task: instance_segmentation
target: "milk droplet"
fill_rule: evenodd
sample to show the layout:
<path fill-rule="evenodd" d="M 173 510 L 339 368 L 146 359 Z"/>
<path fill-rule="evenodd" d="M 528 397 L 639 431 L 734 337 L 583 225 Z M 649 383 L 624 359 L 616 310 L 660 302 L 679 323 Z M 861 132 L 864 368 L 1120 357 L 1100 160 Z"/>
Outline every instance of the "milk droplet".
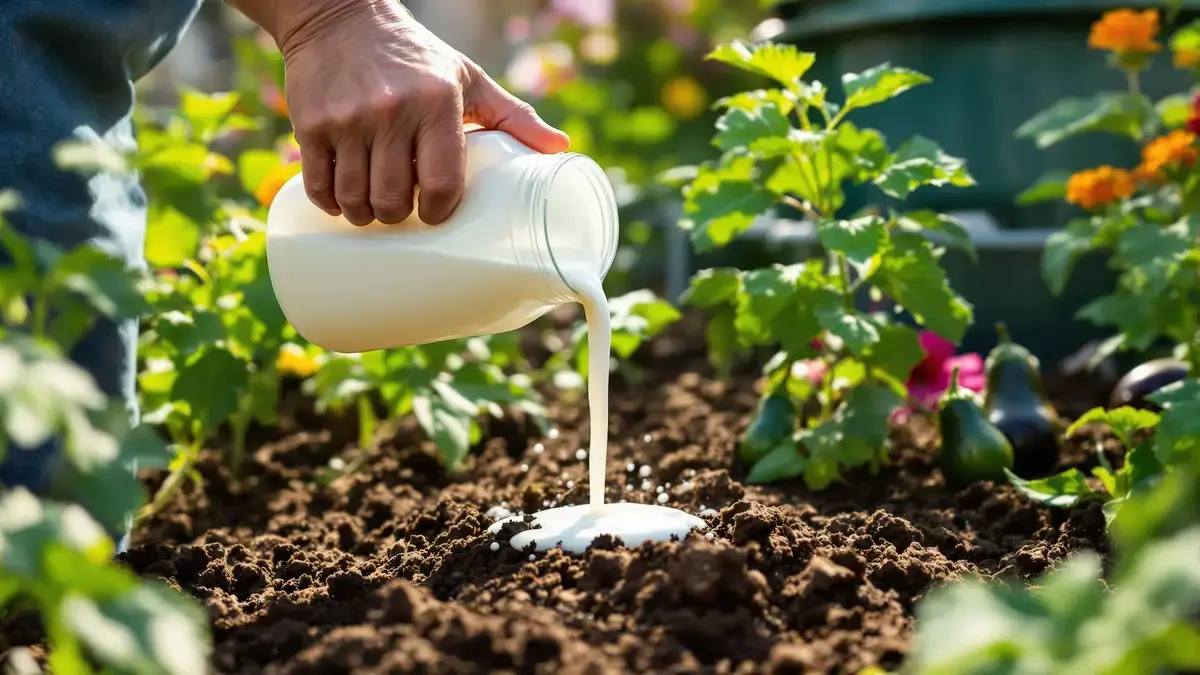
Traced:
<path fill-rule="evenodd" d="M 497 542 L 492 542 L 489 547 L 492 552 L 497 552 L 500 548 L 500 544 Z"/>
<path fill-rule="evenodd" d="M 646 434 L 643 439 L 645 443 L 649 443 L 652 441 L 652 437 L 650 434 Z"/>
<path fill-rule="evenodd" d="M 574 481 L 570 480 L 569 479 L 566 483 L 567 490 L 568 489 L 572 489 L 574 486 Z"/>
<path fill-rule="evenodd" d="M 662 493 L 657 496 L 657 501 L 659 504 L 663 504 L 667 503 L 669 497 L 666 493 Z"/>
<path fill-rule="evenodd" d="M 705 538 L 708 540 L 712 540 L 714 538 L 714 534 L 713 532 L 709 532 L 705 534 Z"/>
<path fill-rule="evenodd" d="M 544 451 L 544 445 L 539 442 L 534 445 L 533 449 L 535 454 L 542 454 Z"/>
<path fill-rule="evenodd" d="M 509 517 L 512 515 L 511 511 L 502 505 L 500 506 L 494 506 L 487 511 L 485 515 L 494 520 L 501 520 Z"/>
<path fill-rule="evenodd" d="M 664 486 L 660 485 L 655 489 L 656 493 L 662 494 L 664 490 Z"/>
<path fill-rule="evenodd" d="M 531 561 L 531 562 L 536 560 L 536 556 L 534 554 L 530 554 L 528 559 Z"/>
<path fill-rule="evenodd" d="M 345 460 L 339 457 L 334 457 L 329 460 L 328 464 L 329 468 L 335 471 L 341 471 L 345 468 L 346 464 Z"/>
<path fill-rule="evenodd" d="M 551 428 L 548 433 L 548 437 L 552 440 L 557 439 L 560 434 L 559 428 Z"/>
<path fill-rule="evenodd" d="M 652 489 L 652 483 L 648 480 L 644 480 L 641 484 L 641 490 L 648 492 Z"/>
<path fill-rule="evenodd" d="M 695 469 L 689 469 L 686 474 L 690 477 L 694 477 L 697 473 Z"/>
<path fill-rule="evenodd" d="M 650 466 L 646 465 L 642 465 L 638 472 L 639 476 L 643 478 L 650 476 L 652 470 Z"/>
<path fill-rule="evenodd" d="M 668 482 L 664 484 L 664 488 L 669 490 L 671 486 L 671 483 Z"/>
<path fill-rule="evenodd" d="M 576 459 L 581 461 L 587 459 L 587 451 L 581 448 L 576 451 L 575 456 Z"/>
<path fill-rule="evenodd" d="M 714 517 L 718 515 L 717 511 L 713 509 L 702 508 L 699 514 L 699 516 L 703 518 L 708 517 Z"/>
<path fill-rule="evenodd" d="M 633 491 L 634 487 L 632 484 L 626 484 L 624 488 L 624 492 L 629 492 Z"/>
<path fill-rule="evenodd" d="M 686 491 L 690 491 L 693 486 L 691 481 L 684 481 L 680 486 L 682 490 Z"/>
<path fill-rule="evenodd" d="M 707 508 L 705 505 L 702 504 L 698 507 L 700 511 L 704 511 L 708 509 Z"/>
<path fill-rule="evenodd" d="M 627 472 L 631 472 L 635 471 L 637 467 L 636 467 L 635 463 L 631 462 L 629 462 L 626 466 L 626 470 Z"/>
<path fill-rule="evenodd" d="M 521 472 L 525 473 L 529 471 L 529 465 L 527 464 L 522 464 L 520 468 Z"/>

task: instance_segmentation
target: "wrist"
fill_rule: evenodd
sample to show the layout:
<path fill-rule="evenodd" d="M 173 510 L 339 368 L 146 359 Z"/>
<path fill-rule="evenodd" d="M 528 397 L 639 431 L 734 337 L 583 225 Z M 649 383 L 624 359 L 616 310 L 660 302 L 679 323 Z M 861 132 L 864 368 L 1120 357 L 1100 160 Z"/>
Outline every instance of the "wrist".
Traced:
<path fill-rule="evenodd" d="M 265 5 L 263 21 L 251 16 L 259 25 L 271 35 L 286 61 L 289 55 L 306 44 L 350 24 L 375 21 L 414 21 L 412 14 L 400 3 L 395 0 L 239 0 L 237 4 Z"/>

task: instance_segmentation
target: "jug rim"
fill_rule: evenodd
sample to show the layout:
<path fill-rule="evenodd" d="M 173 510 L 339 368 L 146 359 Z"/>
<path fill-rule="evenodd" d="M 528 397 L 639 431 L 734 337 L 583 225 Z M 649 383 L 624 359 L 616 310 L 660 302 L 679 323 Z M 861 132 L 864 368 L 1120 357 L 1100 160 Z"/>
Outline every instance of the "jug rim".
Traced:
<path fill-rule="evenodd" d="M 542 194 L 536 199 L 542 205 L 540 226 L 546 242 L 550 241 L 550 226 L 548 210 L 545 206 L 549 196 L 544 193 L 549 190 L 560 172 L 569 164 L 576 162 L 583 173 L 601 211 L 600 215 L 603 226 L 604 246 L 601 252 L 599 275 L 601 282 L 606 277 L 614 263 L 619 241 L 619 220 L 617 212 L 615 192 L 606 174 L 596 161 L 587 155 L 567 151 L 560 154 L 557 161 L 551 166 L 545 180 L 540 183 Z M 580 290 L 573 287 L 557 259 L 553 246 L 547 246 L 551 261 L 560 280 L 564 284 L 575 294 Z"/>

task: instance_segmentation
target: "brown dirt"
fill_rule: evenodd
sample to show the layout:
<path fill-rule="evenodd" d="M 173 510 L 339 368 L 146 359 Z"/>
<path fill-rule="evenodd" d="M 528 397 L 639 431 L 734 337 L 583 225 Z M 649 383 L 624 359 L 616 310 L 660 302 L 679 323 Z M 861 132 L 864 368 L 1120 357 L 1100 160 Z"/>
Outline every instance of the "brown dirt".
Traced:
<path fill-rule="evenodd" d="M 696 512 L 708 507 L 713 538 L 694 534 L 679 542 L 627 549 L 612 541 L 599 541 L 581 558 L 555 551 L 533 557 L 504 545 L 492 552 L 486 511 L 499 504 L 528 511 L 548 505 L 586 502 L 586 463 L 574 457 L 588 437 L 585 406 L 560 404 L 552 409 L 558 435 L 544 438 L 530 425 L 499 421 L 461 475 L 447 478 L 414 424 L 407 422 L 361 472 L 321 489 L 312 482 L 316 472 L 348 447 L 346 430 L 284 431 L 251 454 L 243 481 L 231 482 L 217 454 L 204 457 L 205 486 L 140 528 L 124 562 L 143 575 L 162 578 L 203 600 L 213 621 L 216 671 L 232 673 L 519 672 L 523 673 L 686 672 L 853 673 L 868 665 L 898 666 L 911 639 L 913 605 L 933 584 L 965 576 L 1036 575 L 1081 547 L 1105 551 L 1104 521 L 1098 505 L 1065 513 L 1030 505 L 1008 487 L 977 484 L 960 491 L 948 489 L 932 461 L 936 432 L 920 420 L 894 432 L 893 463 L 874 476 L 860 471 L 830 490 L 812 494 L 799 481 L 766 487 L 744 486 L 732 459 L 738 435 L 748 422 L 756 396 L 745 378 L 730 386 L 704 378 L 696 356 L 664 337 L 649 355 L 656 375 L 636 386 L 614 382 L 607 498 L 650 502 L 657 486 L 669 484 L 670 505 Z M 1063 464 L 1085 466 L 1092 456 L 1081 447 L 1069 446 Z M 626 469 L 651 466 L 649 493 Z"/>

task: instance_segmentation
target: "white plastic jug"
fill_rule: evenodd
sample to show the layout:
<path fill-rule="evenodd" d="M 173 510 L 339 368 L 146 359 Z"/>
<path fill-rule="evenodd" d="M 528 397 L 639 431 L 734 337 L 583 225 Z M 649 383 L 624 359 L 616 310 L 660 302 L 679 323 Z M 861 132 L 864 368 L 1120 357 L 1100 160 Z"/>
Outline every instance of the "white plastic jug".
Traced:
<path fill-rule="evenodd" d="M 526 325 L 557 305 L 578 300 L 569 278 L 603 279 L 614 260 L 619 229 L 613 188 L 601 168 L 588 157 L 573 153 L 539 154 L 501 131 L 468 132 L 465 193 L 453 215 L 443 223 L 433 227 L 418 220 L 416 209 L 406 222 L 391 226 L 376 222 L 361 228 L 323 212 L 309 201 L 299 174 L 286 183 L 273 201 L 267 217 L 267 258 L 272 286 L 284 314 L 301 336 L 328 351 L 352 353 L 510 331 Z"/>

